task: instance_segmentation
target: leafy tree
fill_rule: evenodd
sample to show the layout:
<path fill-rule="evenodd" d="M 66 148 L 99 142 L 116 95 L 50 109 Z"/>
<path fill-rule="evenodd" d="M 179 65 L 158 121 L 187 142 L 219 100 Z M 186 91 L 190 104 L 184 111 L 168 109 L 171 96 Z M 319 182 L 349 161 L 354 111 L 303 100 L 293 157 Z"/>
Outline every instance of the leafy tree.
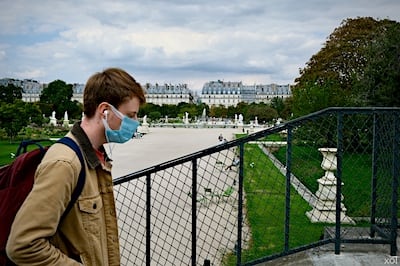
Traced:
<path fill-rule="evenodd" d="M 140 107 L 138 116 L 141 117 L 143 117 L 145 115 L 149 115 L 149 113 L 155 111 L 159 111 L 159 107 L 161 106 L 151 103 L 145 103 L 144 105 Z"/>
<path fill-rule="evenodd" d="M 331 79 L 332 80 L 327 80 L 322 84 L 317 84 L 310 82 L 304 85 L 306 87 L 300 87 L 293 91 L 293 98 L 296 102 L 296 104 L 293 104 L 293 112 L 297 116 L 301 116 L 323 109 L 329 107 L 338 106 L 346 106 L 349 97 L 346 95 L 350 93 L 341 89 L 339 84 L 337 80 Z"/>
<path fill-rule="evenodd" d="M 185 112 L 189 113 L 189 115 L 190 119 L 194 119 L 197 115 L 198 117 L 198 111 L 195 104 L 185 103 L 180 103 L 178 104 L 179 110 L 179 116 L 182 117 L 184 116 Z"/>
<path fill-rule="evenodd" d="M 275 109 L 278 114 L 278 116 L 282 117 L 283 110 L 285 109 L 285 104 L 283 99 L 279 97 L 275 97 L 271 100 L 270 107 L 274 109 Z"/>
<path fill-rule="evenodd" d="M 40 96 L 40 103 L 50 105 L 55 112 L 57 119 L 61 119 L 64 115 L 65 110 L 66 111 L 71 114 L 75 111 L 71 109 L 71 100 L 73 93 L 72 85 L 70 84 L 67 85 L 64 81 L 60 80 L 55 80 L 42 90 L 42 94 Z M 52 113 L 46 113 L 48 116 Z"/>
<path fill-rule="evenodd" d="M 31 124 L 35 124 L 41 126 L 44 122 L 45 120 L 40 109 L 40 108 L 39 104 L 35 103 L 25 103 L 25 113 L 29 120 L 27 125 Z"/>
<path fill-rule="evenodd" d="M 246 122 L 251 119 L 248 119 L 246 114 L 249 107 L 249 104 L 244 102 L 239 102 L 236 106 L 235 114 L 242 114 L 244 118 L 244 119 Z"/>
<path fill-rule="evenodd" d="M 156 111 L 153 111 L 148 114 L 150 120 L 155 121 L 153 120 L 158 120 L 162 117 L 160 112 Z"/>
<path fill-rule="evenodd" d="M 223 105 L 215 106 L 214 104 L 210 109 L 209 117 L 221 117 L 226 118 L 227 116 L 227 108 Z"/>
<path fill-rule="evenodd" d="M 22 128 L 26 126 L 31 122 L 32 118 L 31 113 L 36 114 L 33 119 L 34 121 L 38 121 L 38 115 L 41 115 L 40 111 L 31 104 L 29 103 L 25 103 L 21 100 L 17 100 L 12 103 L 8 103 L 0 105 L 0 127 L 5 129 L 10 139 L 14 139 Z"/>
<path fill-rule="evenodd" d="M 177 105 L 167 104 L 162 105 L 162 106 L 151 103 L 147 103 L 140 108 L 139 117 L 146 115 L 152 120 L 163 118 L 167 115 L 170 118 L 182 118 L 187 111 L 191 119 L 195 118 L 200 119 L 205 108 L 207 117 L 213 117 L 232 118 L 236 115 L 243 114 L 245 122 L 248 122 L 255 119 L 256 115 L 259 122 L 268 122 L 275 118 L 279 117 L 279 115 L 275 109 L 265 103 L 256 104 L 256 103 L 249 104 L 244 102 L 239 103 L 237 106 L 232 106 L 226 107 L 222 105 L 218 106 L 209 106 L 205 104 L 200 104 L 184 103 L 182 102 Z M 282 114 L 286 115 L 280 117 L 284 118 L 288 117 L 291 112 L 291 102 L 290 106 L 286 106 L 286 100 L 282 103 L 283 107 Z"/>
<path fill-rule="evenodd" d="M 83 106 L 84 105 L 76 100 L 73 101 L 70 101 L 66 102 L 65 107 L 65 111 L 67 111 L 69 116 L 70 117 L 75 118 L 77 119 L 82 117 Z M 62 114 L 64 114 L 63 112 Z"/>
<path fill-rule="evenodd" d="M 238 114 L 238 111 L 236 106 L 228 106 L 227 109 L 227 116 L 233 118 L 231 117 L 235 117 L 235 114 Z"/>
<path fill-rule="evenodd" d="M 359 80 L 355 93 L 360 97 L 355 97 L 362 105 L 375 106 L 400 107 L 400 23 L 393 23 L 387 28 L 382 28 L 378 37 L 372 44 L 367 52 L 368 63 L 366 67 L 365 72 Z"/>
<path fill-rule="evenodd" d="M 292 89 L 293 95 L 293 112 L 297 116 L 331 106 L 347 106 L 355 104 L 354 95 L 354 88 L 358 81 L 364 77 L 364 73 L 369 59 L 367 54 L 371 44 L 375 42 L 381 31 L 391 26 L 394 22 L 386 19 L 381 21 L 368 17 L 363 18 L 347 19 L 342 22 L 340 27 L 334 30 L 321 50 L 308 61 L 305 68 L 300 70 L 300 76 L 295 80 L 296 84 Z M 324 93 L 329 93 L 325 97 Z"/>
<path fill-rule="evenodd" d="M 273 120 L 274 118 L 278 118 L 278 113 L 277 111 L 266 104 L 253 104 L 248 107 L 245 118 L 246 121 L 254 120 L 257 116 L 257 120 L 261 123 L 266 123 Z"/>
<path fill-rule="evenodd" d="M 23 89 L 12 84 L 7 84 L 9 85 L 5 86 L 0 85 L 0 101 L 2 101 L 6 103 L 12 103 L 16 100 L 18 99 L 22 99 L 22 91 Z"/>
<path fill-rule="evenodd" d="M 167 104 L 163 104 L 160 109 L 162 110 L 160 111 L 163 116 L 163 117 L 167 116 L 171 118 L 173 118 L 178 117 L 178 116 L 180 112 L 178 105 Z"/>
<path fill-rule="evenodd" d="M 293 97 L 289 97 L 284 99 L 284 107 L 282 111 L 279 114 L 280 117 L 286 120 L 290 119 L 293 113 Z"/>
<path fill-rule="evenodd" d="M 195 107 L 197 111 L 196 110 L 196 114 L 199 118 L 203 115 L 203 111 L 205 108 L 206 112 L 205 110 L 206 113 L 206 116 L 208 116 L 209 110 L 210 109 L 208 105 L 204 103 L 198 103 L 200 104 L 196 104 Z"/>

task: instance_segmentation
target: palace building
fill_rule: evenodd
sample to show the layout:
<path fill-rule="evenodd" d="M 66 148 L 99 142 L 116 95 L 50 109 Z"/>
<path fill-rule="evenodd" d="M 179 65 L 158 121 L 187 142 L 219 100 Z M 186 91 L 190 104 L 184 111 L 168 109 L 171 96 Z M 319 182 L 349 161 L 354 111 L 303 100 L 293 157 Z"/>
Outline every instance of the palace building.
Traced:
<path fill-rule="evenodd" d="M 285 85 L 272 84 L 262 85 L 245 85 L 241 82 L 226 82 L 220 80 L 216 81 L 211 81 L 204 84 L 201 95 L 201 101 L 208 105 L 215 105 L 217 106 L 222 105 L 226 107 L 236 105 L 240 102 L 251 103 L 269 103 L 273 98 L 277 97 L 283 99 L 291 96 L 291 88 L 289 84 Z"/>
<path fill-rule="evenodd" d="M 160 105 L 167 104 L 176 105 L 182 102 L 189 103 L 194 103 L 195 94 L 188 88 L 187 84 L 176 84 L 178 85 L 170 84 L 162 84 L 160 85 L 157 83 L 153 85 L 147 82 L 144 87 L 146 94 L 146 102 L 155 104 Z"/>
<path fill-rule="evenodd" d="M 283 99 L 291 96 L 291 85 L 268 84 L 264 85 L 245 85 L 241 82 L 221 81 L 222 80 L 214 81 L 206 82 L 203 87 L 200 96 L 194 91 L 188 88 L 187 84 L 153 84 L 147 83 L 142 87 L 145 90 L 147 102 L 159 105 L 167 104 L 176 105 L 182 102 L 187 103 L 197 103 L 201 102 L 211 106 L 226 106 L 224 107 L 235 106 L 240 102 L 251 103 L 269 103 L 273 98 L 277 97 Z M 40 96 L 42 91 L 48 84 L 39 83 L 38 81 L 30 79 L 19 80 L 17 79 L 4 78 L 0 80 L 0 85 L 5 86 L 12 84 L 23 89 L 22 100 L 26 102 L 35 102 L 40 100 Z M 83 104 L 83 98 L 84 84 L 72 83 L 73 93 L 72 101 L 77 101 Z"/>

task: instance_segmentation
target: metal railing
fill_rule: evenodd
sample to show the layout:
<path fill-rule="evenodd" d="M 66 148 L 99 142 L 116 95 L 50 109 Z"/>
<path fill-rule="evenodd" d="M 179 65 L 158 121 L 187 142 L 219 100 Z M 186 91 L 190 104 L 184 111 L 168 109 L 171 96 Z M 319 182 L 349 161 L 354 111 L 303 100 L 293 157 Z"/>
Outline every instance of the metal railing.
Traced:
<path fill-rule="evenodd" d="M 388 244 L 390 255 L 396 255 L 397 249 L 396 240 L 397 236 L 400 123 L 400 108 L 329 108 L 234 140 L 115 179 L 114 183 L 120 231 L 121 261 L 122 265 L 253 265 L 315 247 L 333 243 L 335 254 L 340 254 L 342 243 Z"/>

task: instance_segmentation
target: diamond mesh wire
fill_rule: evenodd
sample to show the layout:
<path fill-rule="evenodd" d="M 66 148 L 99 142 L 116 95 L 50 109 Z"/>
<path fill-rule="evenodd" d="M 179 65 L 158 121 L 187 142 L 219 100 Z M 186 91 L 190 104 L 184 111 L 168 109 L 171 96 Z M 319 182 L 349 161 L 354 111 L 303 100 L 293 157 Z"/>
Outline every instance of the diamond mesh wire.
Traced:
<path fill-rule="evenodd" d="M 374 202 L 376 205 L 376 223 L 382 227 L 384 231 L 388 232 L 388 225 L 390 222 L 392 203 L 392 184 L 394 165 L 393 155 L 394 151 L 395 127 L 395 117 L 386 114 L 384 115 L 379 115 L 376 120 L 376 130 L 377 134 L 376 139 L 377 144 L 376 157 L 376 187 L 373 188 L 377 196 Z"/>
<path fill-rule="evenodd" d="M 208 259 L 217 264 L 227 252 L 233 250 L 237 236 L 237 194 L 238 166 L 235 162 L 235 148 L 225 150 L 198 159 L 197 208 L 197 261 L 203 261 Z M 152 176 L 151 189 L 151 260 L 153 265 L 189 265 L 191 260 L 191 251 L 192 207 L 191 202 L 192 180 L 192 164 L 189 162 L 157 172 Z M 116 186 L 116 195 L 121 241 L 121 256 L 123 265 L 145 265 L 146 207 L 146 190 L 145 176 Z"/>
<path fill-rule="evenodd" d="M 196 185 L 196 263 L 201 266 L 208 259 L 212 265 L 236 265 L 239 209 L 243 212 L 241 228 L 241 264 L 300 247 L 314 244 L 324 239 L 335 238 L 336 206 L 340 205 L 340 233 L 342 239 L 371 240 L 369 233 L 373 224 L 389 231 L 392 203 L 393 168 L 399 165 L 393 161 L 396 116 L 391 118 L 387 113 L 375 116 L 371 113 L 343 113 L 340 128 L 337 113 L 313 117 L 282 127 L 280 131 L 266 130 L 256 138 L 245 138 L 235 146 L 203 155 L 192 155 L 197 164 L 197 183 L 193 184 L 193 170 L 191 161 L 151 173 L 151 245 L 150 249 L 151 265 L 191 265 L 192 250 L 192 186 Z M 122 265 L 146 265 L 146 187 L 145 176 L 115 186 L 119 222 Z M 243 206 L 239 206 L 239 158 L 243 166 Z M 239 153 L 239 145 L 244 145 L 243 158 Z M 384 239 L 380 234 L 373 239 Z M 341 194 L 337 195 L 339 184 Z M 342 182 L 337 182 L 339 176 Z"/>

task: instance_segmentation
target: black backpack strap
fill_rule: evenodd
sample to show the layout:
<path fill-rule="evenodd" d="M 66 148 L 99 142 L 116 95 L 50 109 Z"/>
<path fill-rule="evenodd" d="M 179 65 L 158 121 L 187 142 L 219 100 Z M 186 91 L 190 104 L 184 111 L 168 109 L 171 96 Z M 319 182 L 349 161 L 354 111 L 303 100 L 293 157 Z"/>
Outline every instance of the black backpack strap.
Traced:
<path fill-rule="evenodd" d="M 56 142 L 60 143 L 65 144 L 75 151 L 81 163 L 81 170 L 79 175 L 77 184 L 71 196 L 71 201 L 70 201 L 61 218 L 60 221 L 62 221 L 72 208 L 74 204 L 75 204 L 81 193 L 83 189 L 85 182 L 86 177 L 85 174 L 85 165 L 84 161 L 83 156 L 79 147 L 75 141 L 68 137 L 63 137 Z"/>

